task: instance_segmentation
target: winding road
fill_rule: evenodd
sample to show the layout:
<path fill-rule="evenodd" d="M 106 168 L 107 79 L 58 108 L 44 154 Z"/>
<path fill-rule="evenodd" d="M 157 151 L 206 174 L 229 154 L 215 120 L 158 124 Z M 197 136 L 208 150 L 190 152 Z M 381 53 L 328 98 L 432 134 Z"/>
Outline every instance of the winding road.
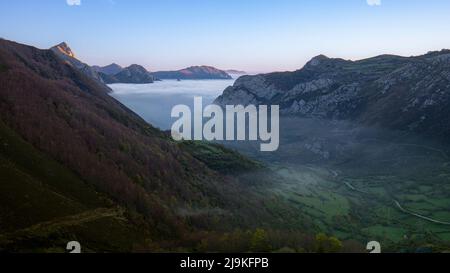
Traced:
<path fill-rule="evenodd" d="M 402 207 L 400 203 L 396 200 L 394 200 L 395 203 L 398 208 L 403 212 L 408 214 L 422 219 L 425 220 L 438 224 L 446 225 L 450 225 L 450 222 L 446 222 L 433 219 L 429 217 L 421 215 L 412 211 L 410 211 Z"/>
<path fill-rule="evenodd" d="M 434 219 L 417 213 L 404 208 L 397 200 L 393 200 L 397 208 L 404 213 L 408 214 L 433 223 L 450 226 L 450 222 L 447 222 Z M 348 182 L 344 182 L 345 185 L 350 189 L 357 192 L 366 194 L 370 194 L 370 193 L 360 190 L 356 188 L 351 184 Z M 333 170 L 334 171 L 331 171 L 334 177 L 337 177 L 337 172 Z"/>

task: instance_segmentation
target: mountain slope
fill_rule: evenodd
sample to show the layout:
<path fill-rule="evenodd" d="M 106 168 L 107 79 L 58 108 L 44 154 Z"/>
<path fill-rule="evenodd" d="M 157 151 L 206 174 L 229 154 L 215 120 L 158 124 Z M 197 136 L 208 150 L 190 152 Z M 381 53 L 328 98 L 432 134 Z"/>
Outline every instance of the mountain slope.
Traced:
<path fill-rule="evenodd" d="M 0 223 L 0 252 L 7 250 L 17 252 L 55 251 L 64 252 L 65 245 L 71 238 L 83 242 L 83 251 L 93 251 L 101 249 L 112 251 L 131 251 L 134 245 L 146 240 L 151 234 L 145 230 L 147 226 L 138 216 L 130 217 L 124 217 L 125 210 L 115 205 L 113 200 L 98 192 L 83 181 L 73 172 L 34 148 L 4 124 L 0 121 Z M 110 233 L 117 237 L 116 241 L 95 234 Z M 142 223 L 142 227 L 136 226 L 135 221 Z"/>
<path fill-rule="evenodd" d="M 422 56 L 408 58 L 389 55 L 385 55 L 358 61 L 350 61 L 339 59 L 332 59 L 322 55 L 314 58 L 298 71 L 266 74 L 254 76 L 244 76 L 237 80 L 233 87 L 228 87 L 216 101 L 219 105 L 234 104 L 279 104 L 283 114 L 307 117 L 316 117 L 349 120 L 353 120 L 370 125 L 378 125 L 392 129 L 411 131 L 427 135 L 431 135 L 444 139 L 450 136 L 450 120 L 448 111 L 450 104 L 450 50 L 445 50 L 438 52 L 432 52 Z"/>
<path fill-rule="evenodd" d="M 195 66 L 176 71 L 160 71 L 152 73 L 156 78 L 161 79 L 178 79 L 182 80 L 203 79 L 230 79 L 232 78 L 229 74 L 224 71 L 208 66 Z"/>
<path fill-rule="evenodd" d="M 0 249 L 32 249 L 33 245 L 45 247 L 61 246 L 62 241 L 68 238 L 86 241 L 90 249 L 98 251 L 132 250 L 138 242 L 145 244 L 146 240 L 181 240 L 187 237 L 196 225 L 207 225 L 211 228 L 217 215 L 209 212 L 222 211 L 222 228 L 236 222 L 245 223 L 244 214 L 252 215 L 251 211 L 259 210 L 258 217 L 264 214 L 249 201 L 239 199 L 240 194 L 253 195 L 238 180 L 209 168 L 203 162 L 196 159 L 181 145 L 173 142 L 162 132 L 152 127 L 107 94 L 108 88 L 80 72 L 70 64 L 63 61 L 51 50 L 41 50 L 7 41 L 0 40 L 0 65 L 5 68 L 0 73 L 1 160 L 2 196 L 0 215 Z M 120 246 L 113 246 L 108 243 L 116 231 Z M 102 232 L 110 226 L 111 234 Z"/>

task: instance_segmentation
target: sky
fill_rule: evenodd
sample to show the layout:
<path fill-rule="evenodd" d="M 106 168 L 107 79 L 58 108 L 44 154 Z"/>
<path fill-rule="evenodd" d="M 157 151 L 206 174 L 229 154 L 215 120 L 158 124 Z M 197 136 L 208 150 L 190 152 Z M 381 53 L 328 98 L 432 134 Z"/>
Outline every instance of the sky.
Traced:
<path fill-rule="evenodd" d="M 431 51 L 450 47 L 450 0 L 444 0 L 13 0 L 0 0 L 0 37 L 42 48 L 48 48 L 63 41 L 68 43 L 79 59 L 92 65 L 106 65 L 114 62 L 124 66 L 136 63 L 143 65 L 151 71 L 178 69 L 194 65 L 209 65 L 224 69 L 237 69 L 252 72 L 286 71 L 299 69 L 310 59 L 319 54 L 353 60 L 384 54 L 394 54 L 406 56 L 419 55 Z"/>

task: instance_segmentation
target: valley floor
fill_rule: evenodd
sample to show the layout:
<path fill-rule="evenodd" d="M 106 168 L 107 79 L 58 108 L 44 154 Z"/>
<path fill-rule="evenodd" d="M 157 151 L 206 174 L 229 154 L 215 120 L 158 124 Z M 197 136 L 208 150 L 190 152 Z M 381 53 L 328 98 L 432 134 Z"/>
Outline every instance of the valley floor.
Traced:
<path fill-rule="evenodd" d="M 377 240 L 388 249 L 394 251 L 413 251 L 426 247 L 442 249 L 448 249 L 450 242 L 450 159 L 444 146 L 397 132 L 382 131 L 377 129 L 359 128 L 344 122 L 331 122 L 293 119 L 282 122 L 283 126 L 280 150 L 274 154 L 261 154 L 253 146 L 240 143 L 225 144 L 267 163 L 275 171 L 284 178 L 282 183 L 268 191 L 279 199 L 289 202 L 293 209 L 297 209 L 308 216 L 319 230 L 328 234 L 332 234 L 343 240 L 356 240 L 362 243 Z M 295 121 L 296 129 L 290 126 Z"/>

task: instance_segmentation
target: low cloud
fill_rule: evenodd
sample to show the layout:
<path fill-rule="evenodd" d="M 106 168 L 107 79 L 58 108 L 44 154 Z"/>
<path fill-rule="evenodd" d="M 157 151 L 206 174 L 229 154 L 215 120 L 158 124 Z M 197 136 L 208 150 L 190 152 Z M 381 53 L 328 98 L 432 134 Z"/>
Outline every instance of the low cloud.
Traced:
<path fill-rule="evenodd" d="M 367 0 L 367 4 L 370 6 L 380 6 L 381 4 L 381 0 Z"/>
<path fill-rule="evenodd" d="M 80 6 L 81 4 L 81 0 L 66 0 L 67 4 L 70 6 Z"/>

